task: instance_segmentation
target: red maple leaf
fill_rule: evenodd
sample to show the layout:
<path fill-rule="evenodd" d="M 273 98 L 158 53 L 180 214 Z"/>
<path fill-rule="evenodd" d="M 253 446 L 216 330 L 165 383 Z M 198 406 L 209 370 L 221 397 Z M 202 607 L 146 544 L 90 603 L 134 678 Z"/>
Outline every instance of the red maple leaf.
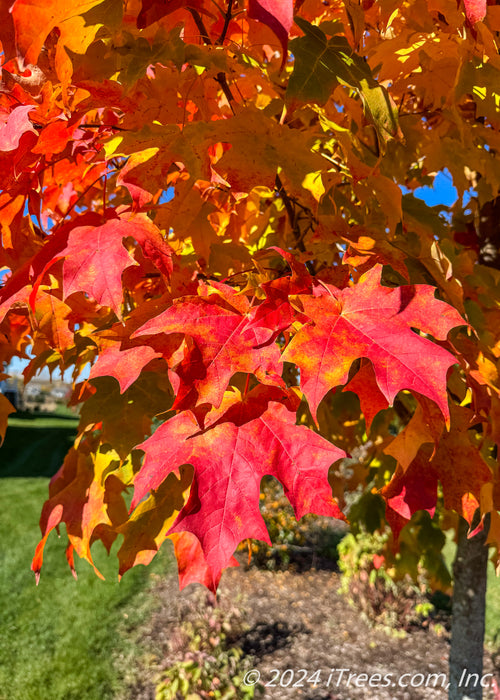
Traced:
<path fill-rule="evenodd" d="M 137 28 L 142 29 L 159 20 L 166 15 L 183 8 L 196 10 L 202 13 L 206 11 L 204 5 L 204 0 L 142 0 L 142 7 L 137 19 Z"/>
<path fill-rule="evenodd" d="M 382 410 L 386 409 L 389 405 L 387 400 L 378 387 L 374 373 L 373 365 L 365 360 L 361 360 L 361 366 L 359 370 L 343 389 L 342 392 L 351 391 L 357 395 L 359 399 L 361 410 L 365 419 L 366 430 L 369 431 L 374 418 Z"/>
<path fill-rule="evenodd" d="M 426 510 L 433 517 L 437 501 L 438 476 L 432 464 L 429 464 L 430 450 L 420 452 L 406 471 L 402 467 L 398 466 L 392 480 L 381 490 L 386 502 L 386 518 L 392 530 L 396 542 L 398 540 L 401 530 L 410 520 L 415 513 L 420 510 Z"/>
<path fill-rule="evenodd" d="M 69 233 L 76 227 L 73 220 L 60 227 L 49 236 L 47 241 L 34 257 L 16 270 L 0 290 L 0 319 L 2 319 L 13 304 L 21 302 L 30 303 L 31 309 L 35 310 L 35 302 L 37 293 L 45 273 L 58 260 L 62 257 L 62 252 L 67 245 Z M 76 221 L 83 225 L 96 226 L 100 220 L 99 215 L 93 212 L 87 212 Z"/>
<path fill-rule="evenodd" d="M 469 409 L 460 407 L 453 404 L 451 426 L 451 431 L 443 433 L 436 451 L 429 445 L 422 447 L 409 466 L 405 468 L 399 464 L 391 481 L 381 490 L 387 504 L 386 516 L 397 539 L 402 528 L 418 510 L 426 510 L 433 516 L 437 500 L 437 482 L 442 483 L 444 507 L 460 514 L 471 526 L 475 512 L 480 503 L 483 487 L 491 481 L 492 474 L 490 468 L 471 441 L 475 431 L 469 429 L 473 415 Z"/>
<path fill-rule="evenodd" d="M 12 151 L 18 148 L 21 138 L 26 132 L 37 133 L 28 117 L 29 112 L 36 108 L 32 105 L 24 105 L 17 107 L 7 115 L 5 120 L 0 126 L 0 151 Z"/>
<path fill-rule="evenodd" d="M 122 350 L 118 346 L 107 348 L 101 352 L 97 361 L 93 366 L 89 375 L 89 379 L 104 376 L 112 376 L 116 378 L 120 385 L 120 393 L 124 393 L 135 381 L 143 369 L 151 360 L 162 357 L 162 353 L 155 351 L 150 345 L 141 345 Z"/>
<path fill-rule="evenodd" d="M 180 591 L 191 583 L 201 583 L 214 593 L 216 592 L 222 571 L 214 572 L 208 566 L 199 541 L 192 533 L 185 531 L 180 533 L 173 533 L 170 536 L 174 543 L 175 556 L 178 564 L 179 584 Z M 229 562 L 228 567 L 235 567 L 239 565 L 236 559 L 232 557 Z"/>
<path fill-rule="evenodd" d="M 116 219 L 108 221 L 99 227 L 84 226 L 74 228 L 69 235 L 67 247 L 61 252 L 65 257 L 63 269 L 63 293 L 65 298 L 78 291 L 84 290 L 101 305 L 109 306 L 121 318 L 122 288 L 121 275 L 126 268 L 136 264 L 129 252 L 123 247 L 123 237 L 131 234 L 131 225 Z"/>
<path fill-rule="evenodd" d="M 271 381 L 281 385 L 280 353 L 277 345 L 269 341 L 269 334 L 263 329 L 249 327 L 247 314 L 251 306 L 246 297 L 236 294 L 233 289 L 222 284 L 213 283 L 219 293 L 213 293 L 206 296 L 191 296 L 175 301 L 171 307 L 142 326 L 132 337 L 162 333 L 182 333 L 193 339 L 202 356 L 195 371 L 191 366 L 191 376 L 184 371 L 180 373 L 181 380 L 194 387 L 198 394 L 197 404 L 206 403 L 219 407 L 230 379 L 237 372 L 254 373 L 262 382 Z"/>
<path fill-rule="evenodd" d="M 128 221 L 118 218 L 113 218 L 98 226 L 77 226 L 69 233 L 67 245 L 60 255 L 65 257 L 63 268 L 63 292 L 65 298 L 77 291 L 84 290 L 100 304 L 111 307 L 121 318 L 122 288 L 122 273 L 129 267 L 137 264 L 123 244 L 123 238 L 128 237 L 134 238 L 141 246 L 145 255 L 150 258 L 160 271 L 168 277 L 172 271 L 171 249 L 163 240 L 159 231 L 146 216 L 139 215 Z"/>
<path fill-rule="evenodd" d="M 473 25 L 477 22 L 483 20 L 486 14 L 487 8 L 487 0 L 464 0 L 465 11 L 467 18 L 471 25 Z"/>
<path fill-rule="evenodd" d="M 394 288 L 385 287 L 380 284 L 381 266 L 377 265 L 361 277 L 355 287 L 341 290 L 329 285 L 317 290 L 317 296 L 301 295 L 297 297 L 301 313 L 311 319 L 292 339 L 282 356 L 283 361 L 294 362 L 301 370 L 301 385 L 315 417 L 319 403 L 330 389 L 347 383 L 350 366 L 358 358 L 367 357 L 372 363 L 378 388 L 390 405 L 400 390 L 409 389 L 428 397 L 436 403 L 447 420 L 449 416 L 446 388 L 447 371 L 457 360 L 447 350 L 412 330 L 416 328 L 444 342 L 451 328 L 467 324 L 454 308 L 434 297 L 435 288 L 427 285 L 410 285 Z"/>
<path fill-rule="evenodd" d="M 283 276 L 261 285 L 266 295 L 266 301 L 253 308 L 249 328 L 254 327 L 266 328 L 272 331 L 276 335 L 289 328 L 295 319 L 296 315 L 290 301 L 290 296 L 296 294 L 311 293 L 313 280 L 307 271 L 304 265 L 300 264 L 292 254 L 277 247 L 273 247 L 269 250 L 275 250 L 283 257 L 290 267 L 291 275 Z"/>
<path fill-rule="evenodd" d="M 259 386 L 240 402 L 233 393 L 228 408 L 216 411 L 217 421 L 204 431 L 198 431 L 198 424 L 190 412 L 180 414 L 161 425 L 151 437 L 136 447 L 146 452 L 144 463 L 136 479 L 131 511 L 150 490 L 157 489 L 170 472 L 175 471 L 183 464 L 191 464 L 195 470 L 189 500 L 179 514 L 170 532 L 191 531 L 200 541 L 208 565 L 216 573 L 227 566 L 239 542 L 249 537 L 271 543 L 259 509 L 260 482 L 264 475 L 274 475 L 281 483 L 298 519 L 309 512 L 343 518 L 328 481 L 328 470 L 332 463 L 345 456 L 344 452 L 308 428 L 295 425 L 295 413 L 282 404 L 268 401 L 278 389 Z"/>
<path fill-rule="evenodd" d="M 293 0 L 249 0 L 248 7 L 248 13 L 249 17 L 258 20 L 271 28 L 281 43 L 283 51 L 282 67 L 286 61 L 287 56 L 288 36 L 290 30 L 293 24 Z"/>
<path fill-rule="evenodd" d="M 133 312 L 128 318 L 126 324 L 117 324 L 108 330 L 96 335 L 99 352 L 97 360 L 90 370 L 89 379 L 104 376 L 112 376 L 120 383 L 120 393 L 124 393 L 136 380 L 142 371 L 152 360 L 163 358 L 168 361 L 179 347 L 182 342 L 182 336 L 173 334 L 167 337 L 161 336 L 131 340 L 129 336 L 132 330 L 138 327 L 137 320 L 141 316 Z"/>

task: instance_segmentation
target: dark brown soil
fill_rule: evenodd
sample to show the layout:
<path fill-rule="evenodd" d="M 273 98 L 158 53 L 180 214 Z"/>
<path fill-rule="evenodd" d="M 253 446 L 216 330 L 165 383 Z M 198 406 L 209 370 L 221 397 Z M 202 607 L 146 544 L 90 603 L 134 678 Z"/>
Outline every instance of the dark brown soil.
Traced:
<path fill-rule="evenodd" d="M 401 636 L 369 625 L 338 591 L 340 583 L 338 573 L 314 570 L 301 573 L 263 571 L 242 566 L 224 572 L 218 594 L 219 605 L 228 610 L 240 609 L 245 629 L 236 642 L 252 660 L 251 667 L 260 673 L 264 699 L 289 700 L 296 697 L 305 700 L 349 700 L 359 698 L 374 700 L 417 700 L 421 698 L 443 699 L 447 697 L 446 689 L 449 640 L 445 630 L 440 634 L 428 629 L 416 629 Z M 149 657 L 148 668 L 141 673 L 141 684 L 133 687 L 130 700 L 154 700 L 154 685 L 160 670 L 176 660 L 176 640 L 180 623 L 199 613 L 200 608 L 213 603 L 203 587 L 191 585 L 180 594 L 175 578 L 168 579 L 158 583 L 156 592 L 161 604 L 144 633 L 143 643 L 155 654 Z M 491 657 L 486 652 L 484 673 L 495 671 Z M 484 698 L 495 698 L 493 691 L 486 691 Z M 428 674 L 445 674 L 438 677 Z"/>

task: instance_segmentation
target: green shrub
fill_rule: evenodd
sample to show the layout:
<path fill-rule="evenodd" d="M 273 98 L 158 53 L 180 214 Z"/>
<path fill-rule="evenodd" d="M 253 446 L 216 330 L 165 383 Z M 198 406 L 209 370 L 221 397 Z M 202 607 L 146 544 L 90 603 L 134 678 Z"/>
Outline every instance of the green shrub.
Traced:
<path fill-rule="evenodd" d="M 235 607 L 225 611 L 219 607 L 206 607 L 202 612 L 196 613 L 193 620 L 185 620 L 174 634 L 173 650 L 178 659 L 165 669 L 156 689 L 156 700 L 231 700 L 252 700 L 261 690 L 259 686 L 245 686 L 243 680 L 245 672 L 252 668 L 252 659 L 244 655 L 242 650 L 234 644 L 243 631 L 240 611 Z"/>
<path fill-rule="evenodd" d="M 398 561 L 389 547 L 390 533 L 360 531 L 355 535 L 349 532 L 339 545 L 339 566 L 342 576 L 341 590 L 369 621 L 394 630 L 407 630 L 413 626 L 425 626 L 434 610 L 434 606 L 430 600 L 428 583 L 423 568 L 419 569 L 418 580 L 414 581 L 408 573 L 398 569 Z"/>

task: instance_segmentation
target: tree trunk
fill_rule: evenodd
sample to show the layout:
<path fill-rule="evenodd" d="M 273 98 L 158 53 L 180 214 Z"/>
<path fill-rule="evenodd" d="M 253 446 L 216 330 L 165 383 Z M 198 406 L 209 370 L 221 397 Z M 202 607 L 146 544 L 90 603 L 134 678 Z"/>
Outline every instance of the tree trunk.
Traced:
<path fill-rule="evenodd" d="M 467 539 L 468 525 L 464 519 L 460 518 L 458 532 L 457 550 L 453 567 L 454 585 L 452 615 L 451 643 L 449 661 L 450 684 L 449 689 L 449 700 L 464 700 L 468 698 L 475 700 L 481 700 L 483 695 L 483 682 L 485 687 L 490 685 L 491 680 L 489 676 L 483 679 L 483 666 L 485 615 L 485 604 L 488 554 L 488 548 L 485 544 L 489 525 L 486 521 L 484 529 L 472 538 Z"/>

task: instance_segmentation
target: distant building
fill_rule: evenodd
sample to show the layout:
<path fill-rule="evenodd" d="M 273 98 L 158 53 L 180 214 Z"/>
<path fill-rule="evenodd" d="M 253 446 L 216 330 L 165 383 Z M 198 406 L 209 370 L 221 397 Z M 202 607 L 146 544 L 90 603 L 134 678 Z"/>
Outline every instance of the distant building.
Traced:
<path fill-rule="evenodd" d="M 22 379 L 15 377 L 10 377 L 0 382 L 0 391 L 10 402 L 17 410 L 24 410 L 23 384 Z"/>
<path fill-rule="evenodd" d="M 25 411 L 35 413 L 51 413 L 56 411 L 58 405 L 65 404 L 65 400 L 71 390 L 71 386 L 60 380 L 51 381 L 34 378 L 25 386 L 23 377 L 19 376 L 12 376 L 0 382 L 0 390 L 18 411 Z"/>

